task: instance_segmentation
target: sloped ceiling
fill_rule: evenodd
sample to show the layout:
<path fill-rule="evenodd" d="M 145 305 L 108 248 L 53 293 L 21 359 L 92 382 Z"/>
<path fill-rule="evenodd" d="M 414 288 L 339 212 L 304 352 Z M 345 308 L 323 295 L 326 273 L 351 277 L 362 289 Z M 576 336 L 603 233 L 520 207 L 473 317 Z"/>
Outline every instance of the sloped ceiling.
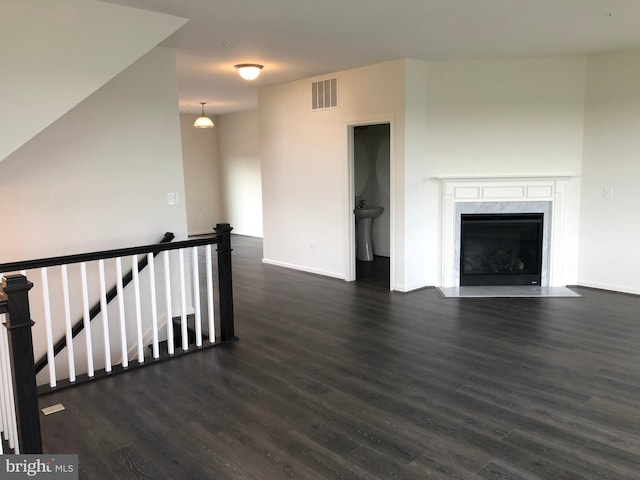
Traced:
<path fill-rule="evenodd" d="M 186 19 L 175 16 L 88 0 L 3 0 L 0 4 L 0 58 L 2 67 L 0 80 L 0 161 L 6 157 L 103 85 L 186 23 Z"/>

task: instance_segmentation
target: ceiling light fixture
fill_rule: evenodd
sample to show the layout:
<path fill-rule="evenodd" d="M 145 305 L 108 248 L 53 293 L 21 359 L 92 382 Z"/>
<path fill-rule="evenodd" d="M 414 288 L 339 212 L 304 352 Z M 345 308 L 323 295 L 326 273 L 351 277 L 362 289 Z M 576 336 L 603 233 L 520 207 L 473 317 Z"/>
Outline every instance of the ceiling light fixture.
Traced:
<path fill-rule="evenodd" d="M 194 127 L 197 128 L 211 128 L 215 127 L 213 122 L 210 118 L 206 116 L 204 110 L 204 106 L 207 102 L 200 102 L 202 106 L 202 112 L 201 116 L 196 119 L 194 123 Z"/>
<path fill-rule="evenodd" d="M 248 80 L 255 80 L 260 74 L 262 69 L 264 68 L 263 65 L 255 64 L 239 64 L 234 66 L 237 70 L 239 74 L 243 79 Z"/>

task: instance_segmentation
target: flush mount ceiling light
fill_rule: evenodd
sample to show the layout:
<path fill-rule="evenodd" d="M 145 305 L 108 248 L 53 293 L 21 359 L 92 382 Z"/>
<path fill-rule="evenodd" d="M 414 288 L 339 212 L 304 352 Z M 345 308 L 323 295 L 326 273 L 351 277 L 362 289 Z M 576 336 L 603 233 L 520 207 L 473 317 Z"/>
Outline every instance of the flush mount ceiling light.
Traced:
<path fill-rule="evenodd" d="M 263 69 L 263 65 L 255 64 L 239 64 L 234 66 L 237 70 L 239 74 L 243 79 L 248 80 L 253 80 L 257 78 L 260 74 L 261 70 Z"/>
<path fill-rule="evenodd" d="M 202 112 L 201 116 L 196 119 L 194 123 L 194 127 L 197 128 L 211 128 L 215 127 L 213 122 L 210 118 L 206 116 L 204 110 L 204 106 L 207 102 L 201 102 L 202 108 Z"/>

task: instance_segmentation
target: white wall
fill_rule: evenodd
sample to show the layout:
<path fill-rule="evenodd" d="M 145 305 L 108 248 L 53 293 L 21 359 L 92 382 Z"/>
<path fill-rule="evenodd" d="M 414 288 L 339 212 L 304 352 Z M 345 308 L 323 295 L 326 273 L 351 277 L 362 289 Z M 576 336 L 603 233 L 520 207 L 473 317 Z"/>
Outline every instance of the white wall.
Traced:
<path fill-rule="evenodd" d="M 0 57 L 2 61 L 2 74 L 0 78 L 0 146 L 0 161 L 143 55 L 184 24 L 186 19 L 144 10 L 88 0 L 21 0 L 0 2 Z"/>
<path fill-rule="evenodd" d="M 178 239 L 186 239 L 187 231 L 184 201 L 176 206 L 167 206 L 166 192 L 175 192 L 184 199 L 184 189 L 174 52 L 168 49 L 156 48 L 112 80 L 0 163 L 0 195 L 6 213 L 0 233 L 0 262 L 14 261 L 156 243 L 166 231 L 172 231 Z M 37 320 L 34 332 L 34 350 L 38 358 L 45 348 L 41 283 L 39 272 L 28 272 L 35 285 L 30 294 L 33 319 Z M 54 316 L 54 338 L 61 338 L 64 328 L 59 279 L 57 269 L 51 269 L 52 305 Z M 74 278 L 72 301 L 72 322 L 81 317 L 82 306 L 79 286 Z M 101 364 L 100 325 L 98 319 L 93 330 L 96 362 Z M 93 268 L 89 273 L 94 279 L 90 287 L 91 304 L 99 297 Z M 114 273 L 108 270 L 109 285 L 113 285 Z M 168 316 L 160 308 L 161 324 Z M 83 344 L 81 338 L 76 342 L 81 353 Z M 63 365 L 65 361 L 62 355 L 56 363 Z M 148 311 L 146 296 L 142 311 Z M 87 368 L 80 360 L 79 369 Z M 163 302 L 161 291 L 157 302 Z"/>
<path fill-rule="evenodd" d="M 391 201 L 393 213 L 391 254 L 395 264 L 392 274 L 394 290 L 409 290 L 438 283 L 440 278 L 441 198 L 439 176 L 569 176 L 566 198 L 569 217 L 562 235 L 577 246 L 580 180 L 583 140 L 586 57 L 434 62 L 400 60 L 338 73 L 340 109 L 314 112 L 309 109 L 311 79 L 259 90 L 259 99 L 262 134 L 265 261 L 344 278 L 347 272 L 349 200 L 345 198 L 348 181 L 345 124 L 370 123 L 392 118 L 392 181 L 396 192 Z M 577 248 L 567 253 L 565 279 L 577 281 Z"/>
<path fill-rule="evenodd" d="M 640 269 L 640 257 L 636 254 L 640 235 L 640 217 L 638 210 L 640 193 L 640 49 L 623 52 L 591 56 L 588 60 L 586 111 L 583 174 L 580 220 L 580 253 L 579 284 L 584 285 L 640 294 L 640 284 L 637 273 Z M 604 198 L 604 187 L 612 187 L 613 199 Z"/>
<path fill-rule="evenodd" d="M 428 64 L 428 116 L 429 128 L 424 133 L 428 143 L 431 171 L 440 175 L 481 175 L 486 176 L 510 174 L 575 174 L 580 172 L 582 153 L 586 58 L 582 57 L 434 62 Z"/>
<path fill-rule="evenodd" d="M 218 116 L 216 123 L 219 139 L 220 176 L 221 196 L 225 221 L 233 227 L 233 233 L 257 237 L 263 237 L 262 200 L 260 138 L 259 116 L 257 110 L 248 111 Z"/>
<path fill-rule="evenodd" d="M 6 213 L 0 233 L 0 262 L 5 262 L 130 246 L 157 242 L 167 230 L 174 232 L 179 240 L 187 237 L 185 204 L 167 206 L 167 192 L 177 192 L 180 198 L 184 198 L 184 184 L 181 151 L 174 53 L 166 48 L 156 48 L 92 95 L 0 163 L 0 195 Z"/>
<path fill-rule="evenodd" d="M 441 236 L 440 230 L 430 232 L 435 226 L 432 220 L 440 216 L 441 193 L 435 177 L 458 176 L 527 176 L 546 175 L 569 176 L 566 197 L 567 220 L 563 234 L 566 242 L 578 246 L 578 224 L 576 220 L 578 210 L 583 138 L 586 59 L 582 57 L 529 59 L 432 62 L 427 64 L 426 111 L 421 140 L 415 135 L 415 143 L 425 154 L 421 169 L 415 168 L 413 176 L 417 190 L 420 182 L 425 183 L 427 192 L 424 214 L 430 223 L 425 282 L 434 286 L 438 283 L 440 246 L 433 242 L 433 235 Z M 577 281 L 577 248 L 565 251 L 565 277 L 571 283 Z"/>
<path fill-rule="evenodd" d="M 263 207 L 264 219 L 264 261 L 346 279 L 349 268 L 349 230 L 353 217 L 353 199 L 349 197 L 349 154 L 348 137 L 349 125 L 358 124 L 391 122 L 392 139 L 396 130 L 402 131 L 404 102 L 403 69 L 404 61 L 399 60 L 277 86 L 259 89 L 259 108 L 261 135 Z M 311 111 L 311 81 L 338 77 L 339 108 L 317 111 Z M 391 162 L 402 162 L 402 143 L 395 143 Z"/>
<path fill-rule="evenodd" d="M 438 201 L 433 201 L 433 193 L 438 191 L 439 185 L 430 178 L 431 161 L 427 147 L 426 139 L 430 131 L 428 100 L 431 93 L 428 87 L 428 63 L 408 59 L 405 63 L 405 128 L 403 133 L 404 151 L 405 159 L 402 172 L 398 172 L 398 198 L 401 198 L 402 214 L 397 216 L 396 231 L 396 241 L 403 241 L 402 258 L 398 263 L 404 267 L 401 290 L 407 291 L 430 285 L 437 285 L 432 276 L 439 263 L 440 256 L 438 252 L 439 239 L 437 233 L 440 227 Z"/>
<path fill-rule="evenodd" d="M 188 114 L 181 114 L 180 118 L 185 185 L 185 196 L 188 230 L 189 235 L 212 234 L 215 223 L 224 223 L 223 215 L 220 174 L 220 162 L 218 156 L 218 131 L 219 127 L 217 118 L 213 118 L 215 125 L 213 129 L 194 128 L 193 123 L 198 115 Z"/>

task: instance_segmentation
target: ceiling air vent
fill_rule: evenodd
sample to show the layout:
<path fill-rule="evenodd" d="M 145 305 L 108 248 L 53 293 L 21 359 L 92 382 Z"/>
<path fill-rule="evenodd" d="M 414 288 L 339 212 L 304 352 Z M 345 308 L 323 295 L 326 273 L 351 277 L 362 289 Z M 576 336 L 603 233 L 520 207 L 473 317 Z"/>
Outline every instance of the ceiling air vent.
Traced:
<path fill-rule="evenodd" d="M 333 78 L 312 83 L 312 110 L 335 108 L 337 107 L 337 78 Z"/>

